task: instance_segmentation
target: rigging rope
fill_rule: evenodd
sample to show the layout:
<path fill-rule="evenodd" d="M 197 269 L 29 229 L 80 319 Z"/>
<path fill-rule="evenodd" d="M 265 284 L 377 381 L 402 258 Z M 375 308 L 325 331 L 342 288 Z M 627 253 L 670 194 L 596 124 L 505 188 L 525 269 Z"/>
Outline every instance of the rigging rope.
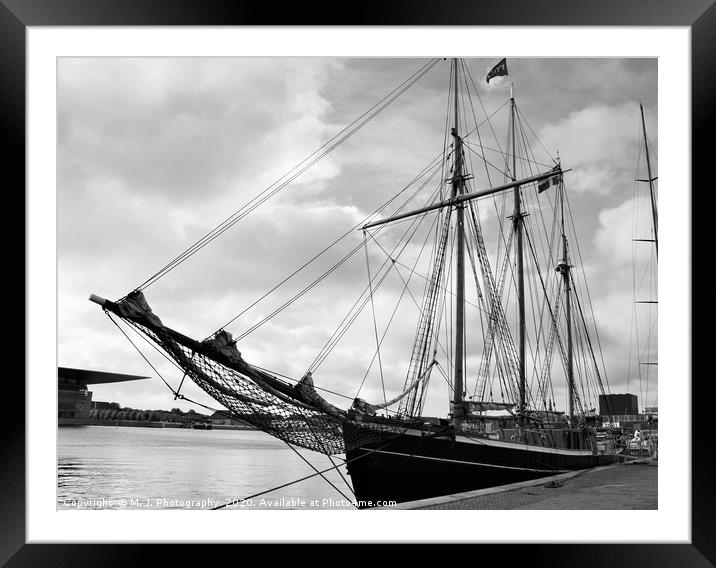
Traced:
<path fill-rule="evenodd" d="M 306 476 L 284 484 L 273 487 L 267 490 L 256 493 L 247 497 L 235 499 L 231 501 L 215 507 L 211 510 L 216 510 L 224 508 L 230 505 L 236 505 L 248 500 L 295 484 L 317 476 L 335 469 L 343 465 L 357 461 L 373 453 L 378 452 L 391 443 L 389 442 L 373 450 L 367 450 L 362 454 L 341 464 L 321 470 L 316 473 Z"/>
<path fill-rule="evenodd" d="M 438 163 L 442 155 L 438 154 L 424 169 L 400 191 L 377 209 L 361 220 L 349 229 L 293 272 L 282 280 L 218 329 L 222 329 L 227 327 L 263 300 L 274 292 L 340 242 L 372 219 L 386 208 L 413 185 L 418 180 L 429 172 L 433 168 L 433 173 L 427 181 L 420 185 L 416 191 L 398 208 L 398 212 L 405 208 L 410 201 L 425 187 L 434 176 L 438 166 L 442 166 L 442 162 Z"/>
<path fill-rule="evenodd" d="M 137 287 L 136 290 L 143 290 L 171 271 L 226 231 L 284 188 L 320 160 L 353 135 L 361 128 L 396 100 L 431 69 L 441 59 L 433 58 L 422 66 L 412 75 L 382 99 L 354 120 L 347 126 L 294 167 L 203 236 L 187 249 L 176 257 Z"/>
<path fill-rule="evenodd" d="M 581 249 L 579 245 L 579 241 L 575 239 L 576 248 L 583 280 L 584 282 L 583 286 L 587 296 L 587 302 L 589 306 L 591 314 L 591 321 L 593 325 L 595 337 L 600 356 L 605 385 L 606 393 L 610 392 L 603 351 L 594 313 L 593 304 L 587 282 L 586 273 L 584 269 L 584 263 L 582 256 Z M 566 202 L 573 234 L 577 235 L 568 195 L 566 196 Z M 576 292 L 576 282 L 574 287 Z M 581 313 L 581 304 L 580 311 Z M 585 324 L 586 327 L 586 319 Z"/>
<path fill-rule="evenodd" d="M 367 295 L 357 311 L 351 317 L 351 313 L 361 300 L 364 294 L 369 293 L 369 286 L 366 287 L 351 308 L 329 340 L 309 368 L 311 370 L 315 369 L 325 358 L 347 331 L 370 299 L 370 295 Z M 410 225 L 403 234 L 398 241 L 379 269 L 375 277 L 387 266 L 389 267 L 381 277 L 379 282 L 377 288 L 387 276 L 390 269 L 392 269 L 394 264 L 393 260 L 401 255 L 416 232 L 426 217 L 426 214 L 410 219 Z M 341 328 L 349 317 L 350 319 L 345 327 Z M 395 254 L 402 243 L 402 248 L 400 252 Z M 429 202 L 433 202 L 436 198 L 435 194 Z M 373 238 L 372 234 L 368 231 L 367 235 Z M 391 264 L 387 265 L 390 260 Z"/>
<path fill-rule="evenodd" d="M 387 407 L 387 399 L 385 389 L 385 384 L 380 351 L 380 347 L 381 343 L 379 339 L 376 318 L 371 276 L 367 242 L 367 230 L 364 229 L 363 233 L 364 235 L 365 254 L 368 279 L 369 294 L 373 319 L 373 323 L 376 345 L 376 349 L 380 374 L 382 390 L 384 402 Z"/>
<path fill-rule="evenodd" d="M 375 353 L 368 366 L 356 394 L 356 398 L 359 396 L 366 379 L 377 356 L 379 347 L 381 346 L 389 330 L 404 296 L 407 291 L 420 311 L 420 307 L 409 289 L 409 282 L 413 274 L 418 274 L 412 270 L 407 282 L 396 266 L 395 271 L 398 275 L 403 283 L 403 288 L 390 317 L 379 343 Z M 373 236 L 369 234 L 371 238 L 385 254 L 388 259 L 392 262 L 393 266 L 400 263 L 387 252 Z M 430 230 L 416 258 L 415 265 L 419 262 L 430 235 Z"/>

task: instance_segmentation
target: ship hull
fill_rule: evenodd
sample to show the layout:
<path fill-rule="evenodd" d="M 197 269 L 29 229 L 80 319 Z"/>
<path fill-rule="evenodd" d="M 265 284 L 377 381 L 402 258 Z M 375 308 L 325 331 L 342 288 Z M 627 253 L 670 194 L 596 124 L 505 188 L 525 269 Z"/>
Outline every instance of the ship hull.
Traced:
<path fill-rule="evenodd" d="M 614 455 L 595 455 L 589 450 L 573 450 L 463 436 L 434 436 L 418 430 L 409 430 L 400 434 L 384 435 L 347 451 L 348 470 L 359 507 L 363 508 L 387 505 L 391 501 L 399 503 L 503 485 L 555 475 L 561 473 L 615 463 L 619 458 Z M 356 431 L 352 431 L 350 437 L 356 437 Z"/>

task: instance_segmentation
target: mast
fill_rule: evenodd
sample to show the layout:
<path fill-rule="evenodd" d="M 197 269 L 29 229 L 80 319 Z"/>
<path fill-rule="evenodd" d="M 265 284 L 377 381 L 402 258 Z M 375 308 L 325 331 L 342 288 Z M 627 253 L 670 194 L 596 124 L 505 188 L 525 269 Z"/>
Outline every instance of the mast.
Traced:
<path fill-rule="evenodd" d="M 574 417 L 574 386 L 573 363 L 573 346 L 572 333 L 571 310 L 571 287 L 570 272 L 571 266 L 569 263 L 567 239 L 564 227 L 564 186 L 560 183 L 561 229 L 561 233 L 563 249 L 562 260 L 558 265 L 556 270 L 562 275 L 565 292 L 565 309 L 567 332 L 567 372 L 568 394 L 568 417 L 571 424 Z"/>
<path fill-rule="evenodd" d="M 647 181 L 649 185 L 651 207 L 654 236 L 653 240 L 654 244 L 657 261 L 658 263 L 658 215 L 655 195 L 654 184 L 655 179 L 652 173 L 649 149 L 645 123 L 644 109 L 640 101 L 640 109 L 647 168 L 648 179 L 639 181 Z M 644 363 L 638 362 L 638 374 L 641 382 L 641 365 L 647 365 L 647 386 L 649 377 L 648 370 L 650 365 L 658 364 L 654 362 L 648 362 Z M 635 304 L 654 304 L 659 303 L 655 300 L 636 300 Z M 638 335 L 637 337 L 637 351 L 638 349 Z M 637 360 L 640 358 L 637 354 Z M 647 241 L 650 239 L 642 239 Z M 643 240 L 641 239 L 633 239 L 636 240 Z"/>
<path fill-rule="evenodd" d="M 517 285 L 518 307 L 519 359 L 519 402 L 518 407 L 520 424 L 524 425 L 524 413 L 526 404 L 525 355 L 525 338 L 525 314 L 524 281 L 523 238 L 523 216 L 521 208 L 521 202 L 520 185 L 514 187 L 514 210 L 512 218 L 517 247 Z M 516 140 L 515 101 L 513 91 L 513 84 L 511 84 L 511 115 L 512 149 L 513 158 L 512 165 L 512 182 L 516 181 Z"/>
<path fill-rule="evenodd" d="M 640 102 L 640 107 L 643 131 L 645 151 L 647 164 L 648 181 L 650 190 L 651 207 L 654 233 L 654 241 L 656 253 L 658 258 L 658 217 L 655 199 L 655 195 L 653 183 L 654 179 L 652 175 L 650 156 L 647 139 L 643 106 Z"/>
<path fill-rule="evenodd" d="M 460 429 L 462 423 L 463 409 L 464 371 L 463 365 L 465 340 L 464 319 L 465 310 L 464 289 L 464 254 L 465 250 L 464 233 L 464 204 L 461 202 L 456 205 L 457 217 L 456 237 L 457 241 L 456 278 L 456 316 L 455 347 L 453 412 L 454 426 L 456 430 Z M 453 199 L 461 193 L 462 177 L 462 141 L 459 135 L 458 61 L 456 57 L 453 61 L 454 67 L 454 127 L 451 133 L 455 139 L 455 149 L 454 172 L 452 183 L 452 189 Z"/>

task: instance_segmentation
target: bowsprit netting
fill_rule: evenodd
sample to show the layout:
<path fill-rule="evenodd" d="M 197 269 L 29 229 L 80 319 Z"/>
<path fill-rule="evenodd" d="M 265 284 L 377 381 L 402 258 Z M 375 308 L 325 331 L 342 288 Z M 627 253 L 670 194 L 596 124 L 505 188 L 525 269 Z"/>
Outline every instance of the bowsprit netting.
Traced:
<path fill-rule="evenodd" d="M 199 342 L 163 325 L 160 319 L 154 314 L 140 291 L 135 291 L 117 303 L 93 297 L 106 311 L 119 317 L 163 349 L 194 383 L 227 409 L 232 416 L 290 444 L 329 455 L 344 454 L 346 450 L 369 441 L 371 430 L 366 431 L 357 438 L 357 430 L 351 429 L 356 435 L 347 436 L 343 426 L 351 420 L 349 413 L 330 404 L 316 392 L 309 372 L 295 385 L 286 382 L 265 371 L 253 367 L 243 359 L 229 333 L 221 330 L 206 340 Z M 382 429 L 376 424 L 374 436 L 379 437 Z"/>

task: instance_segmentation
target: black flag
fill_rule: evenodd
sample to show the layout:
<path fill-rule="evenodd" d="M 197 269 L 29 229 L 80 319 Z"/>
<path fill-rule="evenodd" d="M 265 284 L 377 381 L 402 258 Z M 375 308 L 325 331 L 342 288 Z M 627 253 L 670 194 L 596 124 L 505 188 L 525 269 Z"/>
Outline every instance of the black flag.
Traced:
<path fill-rule="evenodd" d="M 490 79 L 497 76 L 501 76 L 508 75 L 507 65 L 506 62 L 506 58 L 503 58 L 500 62 L 491 69 L 486 78 L 486 82 L 489 84 Z"/>

